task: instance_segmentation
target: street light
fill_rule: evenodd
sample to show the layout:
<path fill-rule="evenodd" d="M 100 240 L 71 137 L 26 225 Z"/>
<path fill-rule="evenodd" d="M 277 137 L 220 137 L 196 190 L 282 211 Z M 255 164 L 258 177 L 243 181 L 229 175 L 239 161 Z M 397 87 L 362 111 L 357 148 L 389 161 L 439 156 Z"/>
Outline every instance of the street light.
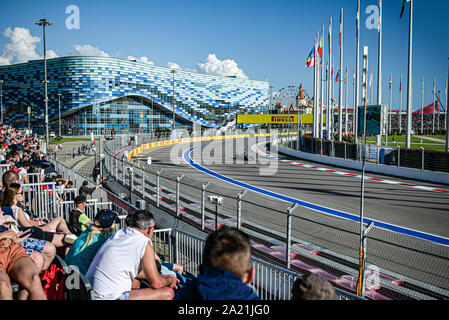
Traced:
<path fill-rule="evenodd" d="M 58 93 L 58 103 L 59 119 L 59 136 L 62 137 L 61 132 L 61 110 L 60 105 L 61 95 L 62 94 Z"/>
<path fill-rule="evenodd" d="M 171 70 L 172 75 L 173 73 L 173 102 L 172 100 L 173 108 L 173 133 L 175 130 L 175 72 L 177 72 L 173 69 L 174 70 Z"/>
<path fill-rule="evenodd" d="M 0 104 L 1 112 L 0 110 L 1 114 L 1 123 L 3 126 L 3 94 L 2 89 L 4 81 L 2 80 L 0 80 Z"/>
<path fill-rule="evenodd" d="M 49 144 L 49 139 L 48 120 L 48 106 L 47 85 L 47 74 L 46 53 L 46 45 L 45 28 L 47 25 L 51 27 L 52 23 L 45 19 L 42 19 L 35 23 L 35 24 L 43 27 L 43 33 L 44 55 L 44 77 L 45 99 L 45 121 L 46 143 L 46 154 L 48 154 Z"/>

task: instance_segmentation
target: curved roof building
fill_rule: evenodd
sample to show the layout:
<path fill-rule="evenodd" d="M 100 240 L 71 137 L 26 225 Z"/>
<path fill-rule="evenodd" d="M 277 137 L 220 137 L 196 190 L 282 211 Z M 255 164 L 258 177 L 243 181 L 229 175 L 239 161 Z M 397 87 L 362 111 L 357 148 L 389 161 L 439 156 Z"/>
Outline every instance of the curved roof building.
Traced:
<path fill-rule="evenodd" d="M 47 60 L 48 100 L 50 125 L 53 130 L 57 130 L 58 126 L 59 114 L 61 114 L 62 134 L 114 133 L 118 134 L 137 133 L 144 133 L 159 127 L 172 127 L 173 105 L 175 106 L 176 128 L 187 128 L 195 124 L 207 127 L 220 127 L 237 113 L 260 113 L 268 109 L 269 99 L 269 82 L 203 74 L 189 71 L 161 67 L 136 61 L 105 57 L 71 56 Z M 44 96 L 44 60 L 35 60 L 20 64 L 0 66 L 0 80 L 2 80 L 4 122 L 19 127 L 28 126 L 28 111 L 30 111 L 29 119 L 32 127 L 43 127 L 45 107 Z"/>

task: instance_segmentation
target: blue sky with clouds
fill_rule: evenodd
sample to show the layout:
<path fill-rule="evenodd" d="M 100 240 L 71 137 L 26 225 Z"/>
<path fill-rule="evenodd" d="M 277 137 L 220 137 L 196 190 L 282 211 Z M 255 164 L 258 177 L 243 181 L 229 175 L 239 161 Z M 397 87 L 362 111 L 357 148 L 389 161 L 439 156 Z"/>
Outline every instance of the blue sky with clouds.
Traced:
<path fill-rule="evenodd" d="M 352 108 L 352 71 L 355 65 L 355 28 L 356 0 L 324 0 L 320 1 L 284 0 L 238 0 L 219 1 L 213 0 L 165 1 L 131 0 L 124 1 L 112 0 L 87 1 L 83 0 L 2 0 L 0 15 L 0 64 L 15 63 L 43 56 L 42 29 L 33 23 L 43 17 L 53 22 L 47 33 L 47 49 L 50 57 L 85 54 L 99 54 L 126 59 L 132 57 L 155 65 L 175 67 L 203 72 L 246 77 L 257 80 L 269 80 L 275 91 L 287 86 L 302 83 L 308 92 L 312 93 L 313 71 L 305 67 L 305 60 L 313 45 L 314 38 L 324 24 L 327 53 L 327 33 L 330 16 L 333 20 L 333 59 L 335 63 L 334 78 L 339 64 L 339 44 L 338 40 L 340 9 L 344 9 L 344 70 L 348 66 L 349 104 Z M 449 50 L 449 25 L 447 21 L 449 0 L 414 0 L 413 65 L 413 109 L 419 108 L 421 103 L 421 78 L 425 78 L 425 105 L 432 102 L 432 82 L 436 77 L 438 90 L 444 91 L 444 82 L 447 78 Z M 393 73 L 393 105 L 399 106 L 399 78 L 402 74 L 405 88 L 407 71 L 408 39 L 408 5 L 403 18 L 399 19 L 402 4 L 402 0 L 383 0 L 383 102 L 388 104 L 389 92 L 388 87 L 389 75 Z M 373 83 L 377 84 L 377 30 L 367 28 L 366 22 L 371 23 L 371 12 L 365 13 L 369 6 L 378 4 L 378 0 L 361 0 L 361 46 L 369 45 L 369 73 L 373 72 Z M 66 8 L 70 5 L 76 5 L 80 11 L 80 29 L 71 30 L 66 28 L 67 13 Z M 406 99 L 404 90 L 404 108 Z"/>

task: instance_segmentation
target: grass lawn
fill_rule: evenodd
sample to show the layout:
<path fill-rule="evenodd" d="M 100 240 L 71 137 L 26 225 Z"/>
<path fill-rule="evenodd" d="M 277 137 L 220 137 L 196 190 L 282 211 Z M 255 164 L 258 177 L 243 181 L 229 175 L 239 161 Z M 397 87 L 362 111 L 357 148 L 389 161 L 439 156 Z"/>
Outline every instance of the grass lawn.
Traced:
<path fill-rule="evenodd" d="M 429 149 L 443 151 L 445 150 L 445 143 L 441 143 L 423 138 L 419 138 L 411 135 L 411 148 L 420 148 L 421 146 L 425 149 Z M 405 134 L 401 136 L 392 137 L 394 136 L 388 136 L 388 146 L 394 146 L 398 145 L 404 148 L 406 139 Z M 375 143 L 376 139 L 375 137 L 367 137 L 367 143 Z M 441 139 L 441 137 L 445 139 L 445 137 L 441 136 L 428 136 L 431 137 Z M 385 137 L 383 137 L 382 142 L 384 145 L 385 141 Z M 396 140 L 393 142 L 393 138 Z"/>
<path fill-rule="evenodd" d="M 52 145 L 66 142 L 81 141 L 91 141 L 91 138 L 89 137 L 65 137 L 57 141 L 55 138 L 50 138 L 49 141 L 50 145 Z M 97 141 L 100 139 L 96 138 L 94 139 Z M 43 140 L 45 139 L 44 137 Z"/>

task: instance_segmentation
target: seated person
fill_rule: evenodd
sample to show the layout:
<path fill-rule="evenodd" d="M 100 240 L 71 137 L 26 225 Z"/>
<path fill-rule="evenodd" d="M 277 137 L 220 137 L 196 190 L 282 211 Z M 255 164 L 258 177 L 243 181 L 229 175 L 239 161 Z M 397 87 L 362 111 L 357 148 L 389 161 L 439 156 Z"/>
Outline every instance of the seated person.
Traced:
<path fill-rule="evenodd" d="M 183 268 L 182 266 L 178 264 L 165 262 L 155 253 L 154 254 L 157 268 L 160 274 L 165 275 L 172 275 L 178 278 L 179 279 L 181 284 L 183 284 L 186 280 L 185 276 L 183 274 Z M 130 226 L 131 216 L 132 218 L 133 213 L 128 213 L 128 214 L 125 219 L 125 224 L 126 226 Z M 137 280 L 139 279 L 135 279 L 133 283 L 133 288 L 137 288 L 140 287 L 140 281 Z"/>
<path fill-rule="evenodd" d="M 92 285 L 95 299 L 102 300 L 172 300 L 174 295 L 173 289 L 176 289 L 178 280 L 172 276 L 163 276 L 159 274 L 156 265 L 154 255 L 154 251 L 151 239 L 155 225 L 154 216 L 149 212 L 141 210 L 133 214 L 128 224 L 130 225 L 118 231 L 107 240 L 98 251 L 87 272 L 86 277 Z M 132 289 L 132 281 L 137 278 L 148 281 L 152 288 L 138 289 Z"/>
<path fill-rule="evenodd" d="M 28 255 L 32 258 L 36 265 L 39 272 L 48 269 L 54 259 L 56 255 L 56 248 L 54 244 L 45 240 L 36 239 L 31 237 L 32 232 L 29 230 L 26 232 L 20 231 L 18 227 L 17 222 L 12 216 L 12 212 L 7 212 L 12 210 L 8 207 L 4 207 L 5 211 L 5 215 L 0 211 L 0 225 L 7 227 L 10 230 L 15 232 L 17 236 L 18 242 L 25 250 Z"/>
<path fill-rule="evenodd" d="M 3 226 L 0 226 L 0 300 L 12 300 L 13 296 L 12 292 L 11 279 L 17 282 L 20 286 L 26 290 L 28 294 L 27 297 L 31 300 L 47 300 L 46 296 L 41 283 L 38 271 L 32 259 L 26 254 L 25 249 L 18 244 L 17 236 L 14 231 L 12 231 Z"/>
<path fill-rule="evenodd" d="M 176 292 L 175 300 L 260 300 L 249 285 L 253 279 L 255 271 L 251 266 L 251 249 L 248 236 L 244 233 L 234 228 L 222 227 L 209 235 L 206 241 L 203 252 L 203 261 L 200 267 L 200 273 L 197 278 L 186 283 L 185 286 Z"/>
<path fill-rule="evenodd" d="M 77 236 L 78 236 L 84 231 L 93 223 L 88 216 L 84 213 L 87 203 L 87 199 L 85 195 L 77 195 L 74 200 L 75 208 L 70 211 L 69 216 L 69 222 L 68 226 L 71 231 Z"/>
<path fill-rule="evenodd" d="M 69 231 L 65 222 L 62 218 L 58 217 L 47 223 L 45 223 L 43 219 L 33 219 L 19 207 L 17 206 L 18 202 L 22 200 L 23 196 L 22 188 L 18 184 L 12 183 L 5 190 L 1 209 L 4 215 L 11 215 L 17 223 L 19 231 L 25 231 L 30 230 L 31 232 L 30 237 L 40 240 L 44 240 L 53 243 L 57 248 L 61 248 L 71 244 L 76 240 L 76 237 Z M 50 260 L 50 256 L 46 253 L 46 257 Z M 51 252 L 54 250 L 47 249 Z M 69 251 L 67 247 L 65 251 Z"/>
<path fill-rule="evenodd" d="M 85 231 L 83 231 L 75 242 L 71 247 L 65 258 L 66 263 L 70 265 L 74 265 L 78 266 L 79 270 L 82 274 L 85 274 L 96 254 L 99 249 L 103 244 L 117 229 L 117 225 L 120 221 L 116 213 L 108 209 L 103 209 L 98 211 L 93 224 L 88 227 Z"/>
<path fill-rule="evenodd" d="M 13 211 L 14 217 L 18 222 L 20 226 L 25 227 L 29 227 L 36 226 L 41 227 L 42 230 L 50 232 L 61 232 L 65 234 L 71 234 L 64 219 L 60 217 L 57 217 L 50 221 L 46 222 L 41 218 L 32 218 L 19 207 L 18 202 L 23 202 L 23 191 L 20 185 L 15 183 L 12 183 L 5 189 L 3 198 L 1 204 L 2 207 L 11 207 Z"/>
<path fill-rule="evenodd" d="M 295 279 L 291 292 L 292 294 L 291 300 L 297 301 L 300 300 L 335 300 L 335 290 L 332 285 L 329 281 L 313 273 L 310 273 L 297 278 Z"/>

